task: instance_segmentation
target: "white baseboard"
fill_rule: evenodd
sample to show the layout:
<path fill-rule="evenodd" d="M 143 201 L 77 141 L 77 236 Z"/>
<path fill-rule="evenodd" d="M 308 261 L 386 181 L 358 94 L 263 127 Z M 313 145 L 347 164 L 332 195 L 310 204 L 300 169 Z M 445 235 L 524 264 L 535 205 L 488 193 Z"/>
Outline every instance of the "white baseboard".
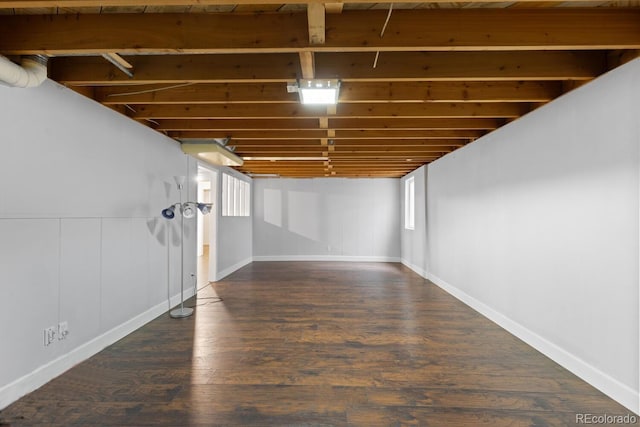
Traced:
<path fill-rule="evenodd" d="M 168 304 L 165 300 L 133 318 L 119 325 L 72 350 L 68 353 L 57 358 L 37 368 L 30 373 L 0 388 L 0 410 L 6 407 L 20 398 L 37 389 L 76 365 L 86 360 L 164 313 L 168 311 Z M 170 298 L 170 306 L 172 307 L 180 303 L 180 293 Z M 192 288 L 184 290 L 185 299 L 190 298 L 194 293 Z"/>
<path fill-rule="evenodd" d="M 331 255 L 282 255 L 280 256 L 254 256 L 252 260 L 257 262 L 264 261 L 316 261 L 361 262 L 400 262 L 400 257 L 376 256 L 353 256 Z"/>
<path fill-rule="evenodd" d="M 237 263 L 223 270 L 216 273 L 214 279 L 214 281 L 218 281 L 220 280 L 241 268 L 249 264 L 253 261 L 253 257 L 249 257 L 244 260 Z"/>
<path fill-rule="evenodd" d="M 422 277 L 426 279 L 427 279 L 428 274 L 426 270 L 421 267 L 417 266 L 416 265 L 411 263 L 404 259 L 401 259 L 401 263 Z"/>
<path fill-rule="evenodd" d="M 636 414 L 640 414 L 640 394 L 636 391 L 585 362 L 553 343 L 500 313 L 480 301 L 432 274 L 428 273 L 427 278 L 442 289 L 525 342 L 588 383 L 592 385 Z"/>

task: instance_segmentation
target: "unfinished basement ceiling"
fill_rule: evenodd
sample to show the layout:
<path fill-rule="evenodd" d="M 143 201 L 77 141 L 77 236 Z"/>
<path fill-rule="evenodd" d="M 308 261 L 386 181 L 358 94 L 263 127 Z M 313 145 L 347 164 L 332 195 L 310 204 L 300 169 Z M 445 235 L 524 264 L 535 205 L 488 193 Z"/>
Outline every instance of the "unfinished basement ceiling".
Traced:
<path fill-rule="evenodd" d="M 272 3 L 254 0 L 228 5 L 214 1 L 172 0 L 0 0 L 0 53 L 18 61 L 20 55 L 40 54 L 50 56 L 49 77 L 171 138 L 194 140 L 228 139 L 240 157 L 264 160 L 248 160 L 237 170 L 253 174 L 275 174 L 285 177 L 399 177 L 467 144 L 567 92 L 638 56 L 640 45 L 640 2 L 587 1 L 565 2 L 410 2 L 390 3 Z M 302 106 L 296 93 L 287 93 L 287 84 L 303 78 L 341 79 L 342 85 L 338 106 Z"/>

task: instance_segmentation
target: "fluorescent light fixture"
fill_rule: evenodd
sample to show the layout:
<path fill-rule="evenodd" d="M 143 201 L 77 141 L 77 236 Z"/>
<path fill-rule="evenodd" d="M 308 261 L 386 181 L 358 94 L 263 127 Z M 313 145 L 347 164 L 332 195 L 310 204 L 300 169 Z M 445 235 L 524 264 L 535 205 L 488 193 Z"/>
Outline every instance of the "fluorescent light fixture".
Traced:
<path fill-rule="evenodd" d="M 339 95 L 340 81 L 335 79 L 317 79 L 313 80 L 307 79 L 302 79 L 298 81 L 298 90 L 300 98 L 302 104 L 309 105 L 326 105 L 337 104 Z"/>
<path fill-rule="evenodd" d="M 187 154 L 193 155 L 198 158 L 213 165 L 236 166 L 241 166 L 243 163 L 243 159 L 217 142 L 182 142 L 181 145 L 182 151 Z"/>
<path fill-rule="evenodd" d="M 278 174 L 272 173 L 274 174 L 266 173 L 248 173 L 249 176 L 253 178 L 267 178 L 274 177 L 272 178 L 279 177 L 281 176 Z"/>
<path fill-rule="evenodd" d="M 329 157 L 244 157 L 243 159 L 246 161 L 327 161 Z"/>

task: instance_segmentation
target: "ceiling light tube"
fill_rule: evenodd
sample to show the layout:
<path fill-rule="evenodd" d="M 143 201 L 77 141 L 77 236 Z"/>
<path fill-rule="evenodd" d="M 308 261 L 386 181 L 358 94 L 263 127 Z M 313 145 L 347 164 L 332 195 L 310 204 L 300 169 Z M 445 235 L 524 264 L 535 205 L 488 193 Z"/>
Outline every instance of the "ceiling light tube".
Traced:
<path fill-rule="evenodd" d="M 327 161 L 329 157 L 244 157 L 243 159 L 246 161 Z"/>

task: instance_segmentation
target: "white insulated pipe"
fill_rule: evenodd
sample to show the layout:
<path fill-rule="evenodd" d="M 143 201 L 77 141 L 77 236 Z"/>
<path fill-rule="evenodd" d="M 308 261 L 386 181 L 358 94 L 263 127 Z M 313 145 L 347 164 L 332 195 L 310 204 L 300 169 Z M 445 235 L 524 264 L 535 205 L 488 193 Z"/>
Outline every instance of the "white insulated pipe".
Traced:
<path fill-rule="evenodd" d="M 36 87 L 41 85 L 47 77 L 47 57 L 39 55 L 22 57 L 21 65 L 16 64 L 7 58 L 0 55 L 0 82 L 10 86 L 23 88 Z"/>

